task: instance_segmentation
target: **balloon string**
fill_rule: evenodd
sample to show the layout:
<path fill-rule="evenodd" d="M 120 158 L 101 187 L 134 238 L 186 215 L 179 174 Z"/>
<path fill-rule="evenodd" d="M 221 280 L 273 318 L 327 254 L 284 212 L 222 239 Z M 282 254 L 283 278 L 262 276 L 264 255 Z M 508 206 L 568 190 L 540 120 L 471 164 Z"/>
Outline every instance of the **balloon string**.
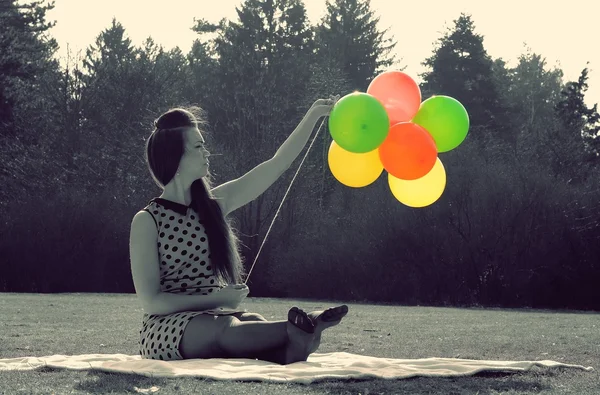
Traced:
<path fill-rule="evenodd" d="M 271 223 L 263 240 L 255 257 L 251 267 L 244 282 L 246 284 L 255 265 L 265 243 L 267 239 L 274 224 L 275 220 L 280 212 L 284 202 L 298 174 L 313 145 L 316 140 L 319 133 L 325 122 L 324 118 L 320 126 L 317 131 L 298 168 L 288 187 L 276 212 Z"/>

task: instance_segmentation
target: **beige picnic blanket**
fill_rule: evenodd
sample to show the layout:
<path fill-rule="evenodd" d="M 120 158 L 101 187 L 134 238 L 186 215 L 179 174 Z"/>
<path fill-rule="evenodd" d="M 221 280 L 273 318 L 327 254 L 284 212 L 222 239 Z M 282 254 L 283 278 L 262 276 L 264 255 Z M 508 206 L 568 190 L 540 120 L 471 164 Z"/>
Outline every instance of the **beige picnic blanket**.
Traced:
<path fill-rule="evenodd" d="M 170 361 L 143 359 L 138 355 L 112 354 L 56 355 L 41 357 L 28 357 L 0 359 L 0 371 L 31 370 L 42 366 L 78 370 L 92 369 L 110 372 L 137 374 L 152 377 L 176 377 L 191 376 L 224 380 L 263 381 L 268 382 L 290 382 L 306 384 L 327 379 L 364 379 L 368 378 L 401 379 L 419 376 L 434 377 L 453 377 L 473 375 L 480 372 L 519 372 L 528 371 L 534 367 L 547 368 L 574 368 L 591 372 L 593 368 L 547 360 L 535 361 L 500 361 L 445 358 L 399 359 L 384 358 L 341 352 L 311 354 L 306 362 L 300 362 L 287 365 L 280 365 L 263 361 L 247 359 L 194 359 Z"/>

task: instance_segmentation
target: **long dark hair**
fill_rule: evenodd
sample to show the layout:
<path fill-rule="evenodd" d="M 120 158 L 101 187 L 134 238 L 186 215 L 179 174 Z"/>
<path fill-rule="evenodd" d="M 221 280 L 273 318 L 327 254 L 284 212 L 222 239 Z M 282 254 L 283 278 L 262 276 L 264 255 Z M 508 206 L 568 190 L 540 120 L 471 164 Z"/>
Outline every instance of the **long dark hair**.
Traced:
<path fill-rule="evenodd" d="M 225 217 L 219 205 L 211 193 L 212 185 L 211 176 L 209 172 L 205 177 L 195 180 L 191 186 L 192 207 L 203 220 L 208 238 L 211 262 L 217 277 L 228 284 L 241 283 L 244 270 L 242 259 L 239 250 L 239 240 L 233 229 L 231 222 Z M 186 128 L 206 125 L 200 108 L 194 107 L 189 109 L 177 108 L 167 111 L 154 121 L 155 128 L 146 143 L 145 156 L 150 172 L 156 184 L 163 189 L 175 175 L 184 152 L 185 139 L 183 135 Z"/>

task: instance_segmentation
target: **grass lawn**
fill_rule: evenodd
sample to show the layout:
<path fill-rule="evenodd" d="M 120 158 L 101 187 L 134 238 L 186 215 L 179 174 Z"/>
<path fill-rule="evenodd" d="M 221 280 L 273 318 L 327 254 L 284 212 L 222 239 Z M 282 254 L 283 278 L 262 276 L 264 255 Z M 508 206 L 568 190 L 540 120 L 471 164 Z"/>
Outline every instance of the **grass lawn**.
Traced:
<path fill-rule="evenodd" d="M 47 368 L 23 372 L 0 372 L 0 394 L 122 394 L 137 393 L 136 389 L 154 389 L 146 393 L 168 394 L 460 394 L 600 394 L 600 322 L 598 313 L 561 311 L 411 307 L 358 304 L 349 304 L 349 314 L 338 327 L 325 331 L 319 352 L 343 351 L 366 355 L 393 358 L 415 358 L 438 357 L 501 360 L 539 360 L 546 359 L 595 367 L 593 372 L 565 369 L 537 369 L 521 374 L 485 374 L 461 378 L 419 378 L 403 380 L 366 380 L 332 381 L 306 386 L 298 384 L 270 384 L 255 382 L 229 382 L 191 378 L 167 379 L 101 372 L 56 370 Z M 137 341 L 143 313 L 134 294 L 26 294 L 0 293 L 0 358 L 62 354 L 114 353 L 137 354 Z M 243 307 L 274 320 L 286 319 L 289 307 L 296 305 L 306 310 L 324 309 L 336 303 L 332 302 L 260 298 L 249 298 Z"/>

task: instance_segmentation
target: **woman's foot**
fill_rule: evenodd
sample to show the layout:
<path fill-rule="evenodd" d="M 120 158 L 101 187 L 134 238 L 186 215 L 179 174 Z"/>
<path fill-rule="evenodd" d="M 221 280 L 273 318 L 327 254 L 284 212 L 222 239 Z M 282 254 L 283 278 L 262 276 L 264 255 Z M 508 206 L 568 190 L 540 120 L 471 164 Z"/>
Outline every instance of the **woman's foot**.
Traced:
<path fill-rule="evenodd" d="M 294 306 L 288 312 L 288 321 L 300 329 L 307 333 L 311 333 L 311 334 L 315 332 L 315 326 L 313 321 L 311 317 L 301 309 Z"/>
<path fill-rule="evenodd" d="M 312 321 L 314 325 L 315 329 L 315 333 L 319 333 L 328 328 L 336 325 L 340 323 L 342 318 L 347 315 L 348 311 L 348 305 L 342 305 L 335 307 L 329 308 L 323 311 L 315 311 L 308 313 L 308 315 Z"/>
<path fill-rule="evenodd" d="M 315 334 L 313 343 L 309 350 L 311 354 L 316 351 L 319 347 L 323 330 L 336 325 L 340 323 L 342 318 L 348 313 L 348 305 L 342 305 L 335 307 L 329 308 L 323 311 L 314 311 L 307 314 L 309 316 L 315 327 Z"/>
<path fill-rule="evenodd" d="M 301 361 L 306 361 L 314 345 L 315 331 L 315 326 L 306 312 L 294 306 L 288 313 L 287 333 L 289 339 L 285 354 L 285 364 L 295 363 Z"/>

